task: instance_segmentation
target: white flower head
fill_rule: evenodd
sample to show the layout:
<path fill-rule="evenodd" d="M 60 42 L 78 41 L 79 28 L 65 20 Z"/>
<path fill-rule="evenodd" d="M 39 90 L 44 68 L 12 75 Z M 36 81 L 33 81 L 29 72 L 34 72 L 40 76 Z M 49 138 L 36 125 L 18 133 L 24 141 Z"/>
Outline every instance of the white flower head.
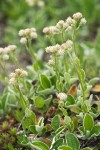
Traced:
<path fill-rule="evenodd" d="M 23 70 L 22 69 L 21 76 L 22 77 L 28 76 L 28 75 L 27 71 Z"/>
<path fill-rule="evenodd" d="M 30 37 L 34 39 L 38 37 L 37 36 L 36 29 L 32 27 L 32 28 L 23 29 L 19 31 L 19 36 L 23 38 L 27 38 Z M 20 41 L 20 43 L 21 41 L 23 45 L 26 40 L 25 39 Z"/>
<path fill-rule="evenodd" d="M 82 18 L 80 21 L 81 26 L 82 25 L 86 24 L 86 22 L 87 22 L 85 18 Z"/>
<path fill-rule="evenodd" d="M 11 50 L 9 46 L 7 47 L 5 47 L 3 53 L 3 54 L 7 54 L 10 53 Z"/>
<path fill-rule="evenodd" d="M 20 35 L 18 36 L 25 36 L 25 32 L 23 28 L 22 30 L 20 30 L 18 34 Z"/>
<path fill-rule="evenodd" d="M 15 78 L 16 76 L 16 74 L 15 73 L 11 73 L 9 76 L 11 77 L 9 78 Z"/>
<path fill-rule="evenodd" d="M 11 50 L 9 51 L 15 51 L 17 47 L 16 45 L 10 45 L 7 47 Z"/>
<path fill-rule="evenodd" d="M 12 77 L 14 78 L 12 78 L 9 80 L 9 84 L 15 85 L 16 83 L 16 78 Z"/>
<path fill-rule="evenodd" d="M 64 93 L 61 93 L 57 94 L 57 97 L 61 100 L 65 100 L 67 97 L 68 96 Z"/>
<path fill-rule="evenodd" d="M 31 38 L 36 39 L 37 37 L 37 33 L 35 32 L 31 32 L 30 35 Z"/>
<path fill-rule="evenodd" d="M 73 23 L 73 19 L 70 17 L 69 16 L 66 20 L 66 22 L 69 26 L 70 25 Z"/>
<path fill-rule="evenodd" d="M 43 8 L 45 4 L 44 1 L 40 0 L 37 2 L 38 7 L 42 8 L 42 6 Z"/>
<path fill-rule="evenodd" d="M 27 44 L 27 38 L 22 37 L 20 40 L 20 43 L 25 44 Z"/>
<path fill-rule="evenodd" d="M 51 34 L 57 34 L 58 32 L 58 30 L 56 26 L 49 26 L 51 27 L 46 27 L 43 29 L 43 33 L 48 35 Z"/>
<path fill-rule="evenodd" d="M 34 0 L 26 0 L 27 4 L 32 7 L 32 6 L 36 5 L 36 2 L 38 1 Z"/>
<path fill-rule="evenodd" d="M 15 72 L 16 76 L 23 77 L 27 76 L 28 74 L 25 70 L 21 69 L 20 70 L 19 68 L 15 70 Z"/>
<path fill-rule="evenodd" d="M 49 65 L 55 65 L 55 61 L 52 59 L 51 58 L 48 62 Z"/>
<path fill-rule="evenodd" d="M 61 20 L 57 23 L 56 27 L 59 29 L 63 29 L 64 27 L 65 22 L 62 20 Z"/>
<path fill-rule="evenodd" d="M 31 33 L 31 29 L 29 28 L 28 28 L 24 30 L 24 34 L 27 36 Z"/>
<path fill-rule="evenodd" d="M 9 55 L 5 54 L 2 56 L 2 58 L 5 62 L 6 61 L 9 59 Z"/>
<path fill-rule="evenodd" d="M 33 27 L 29 30 L 31 30 L 31 32 L 36 32 L 36 28 Z"/>
<path fill-rule="evenodd" d="M 74 14 L 73 15 L 73 19 L 78 20 L 82 18 L 82 13 L 78 12 Z"/>
<path fill-rule="evenodd" d="M 68 26 L 66 30 L 64 31 L 69 32 L 71 32 L 73 28 L 71 27 L 73 26 Z"/>
<path fill-rule="evenodd" d="M 59 56 L 63 56 L 65 54 L 65 50 L 61 47 L 58 51 L 57 53 Z"/>
<path fill-rule="evenodd" d="M 59 51 L 60 47 L 60 46 L 61 45 L 57 44 L 53 46 L 49 46 L 45 49 L 47 53 L 57 53 Z"/>
<path fill-rule="evenodd" d="M 62 47 L 65 49 L 71 49 L 73 45 L 73 42 L 71 40 L 67 40 L 66 42 L 62 44 Z"/>

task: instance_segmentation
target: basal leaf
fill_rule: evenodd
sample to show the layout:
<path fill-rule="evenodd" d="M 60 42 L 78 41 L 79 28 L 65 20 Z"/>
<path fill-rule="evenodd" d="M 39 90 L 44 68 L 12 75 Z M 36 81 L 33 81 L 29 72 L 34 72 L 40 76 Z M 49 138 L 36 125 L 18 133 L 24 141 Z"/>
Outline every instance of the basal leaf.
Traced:
<path fill-rule="evenodd" d="M 49 150 L 49 147 L 44 143 L 40 141 L 35 141 L 30 144 L 32 148 L 35 148 L 37 150 Z"/>
<path fill-rule="evenodd" d="M 59 146 L 63 144 L 63 139 L 61 138 L 57 140 L 53 145 L 53 149 L 57 149 Z"/>
<path fill-rule="evenodd" d="M 52 128 L 55 130 L 57 130 L 60 126 L 60 117 L 57 115 L 53 117 L 51 124 L 52 124 Z"/>
<path fill-rule="evenodd" d="M 100 125 L 95 125 L 92 130 L 91 133 L 91 135 L 95 135 L 94 134 L 97 136 L 100 135 Z"/>
<path fill-rule="evenodd" d="M 67 135 L 66 133 L 66 141 L 68 146 L 69 146 L 74 150 L 79 150 L 80 148 L 80 146 L 78 138 L 72 133 L 68 133 Z"/>
<path fill-rule="evenodd" d="M 35 100 L 34 102 L 36 107 L 38 108 L 42 108 L 44 105 L 44 99 L 42 97 L 38 96 Z"/>
<path fill-rule="evenodd" d="M 60 146 L 59 146 L 58 150 L 72 150 L 72 148 L 68 146 L 64 145 Z"/>
<path fill-rule="evenodd" d="M 90 114 L 86 114 L 83 121 L 84 130 L 87 131 L 85 130 L 90 130 L 88 131 L 92 130 L 93 126 L 94 126 L 94 122 L 93 118 Z"/>

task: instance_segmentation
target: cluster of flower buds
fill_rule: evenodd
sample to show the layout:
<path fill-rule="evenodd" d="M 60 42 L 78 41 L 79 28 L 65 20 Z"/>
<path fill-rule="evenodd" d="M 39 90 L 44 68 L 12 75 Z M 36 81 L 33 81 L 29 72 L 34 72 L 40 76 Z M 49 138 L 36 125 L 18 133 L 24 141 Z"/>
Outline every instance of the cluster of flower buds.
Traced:
<path fill-rule="evenodd" d="M 68 96 L 64 93 L 61 93 L 57 94 L 58 99 L 61 100 L 65 100 L 67 97 Z"/>
<path fill-rule="evenodd" d="M 82 25 L 86 24 L 86 20 L 82 15 L 80 12 L 75 13 L 72 17 L 68 17 L 65 21 L 63 20 L 59 20 L 57 24 L 54 26 L 46 27 L 43 29 L 43 33 L 47 35 L 54 34 L 52 35 L 57 34 L 58 34 L 62 32 L 63 31 L 67 32 L 72 31 L 74 26 L 77 24 L 78 24 L 78 27 Z"/>
<path fill-rule="evenodd" d="M 55 27 L 57 26 L 49 26 L 51 27 L 46 27 L 43 29 L 43 33 L 47 35 L 51 35 L 50 34 L 54 35 L 59 33 L 59 30 Z"/>
<path fill-rule="evenodd" d="M 25 70 L 21 69 L 19 69 L 19 68 L 15 70 L 15 72 L 10 74 L 10 77 L 9 84 L 15 85 L 17 81 L 17 78 L 22 78 L 28 75 L 28 74 Z"/>
<path fill-rule="evenodd" d="M 40 0 L 26 0 L 26 2 L 30 7 L 37 6 L 41 8 L 44 7 L 44 1 Z"/>
<path fill-rule="evenodd" d="M 14 52 L 16 49 L 17 48 L 16 45 L 10 45 L 4 48 L 0 48 L 0 53 L 1 59 L 5 61 L 10 59 L 9 58 L 10 53 Z"/>
<path fill-rule="evenodd" d="M 52 55 L 53 57 L 53 54 L 56 54 L 58 56 L 64 56 L 66 50 L 71 50 L 73 46 L 73 42 L 71 40 L 67 40 L 66 42 L 61 45 L 57 44 L 53 46 L 49 46 L 45 48 L 45 50 L 46 52 L 51 54 L 50 57 L 51 58 L 48 63 L 50 65 L 54 65 L 55 64 L 55 60 L 54 62 Z"/>
<path fill-rule="evenodd" d="M 54 53 L 58 55 L 63 56 L 65 52 L 65 50 L 72 49 L 73 43 L 71 40 L 67 40 L 66 42 L 61 45 L 57 44 L 53 46 L 49 46 L 45 48 L 47 49 L 45 49 L 47 53 L 54 54 Z"/>
<path fill-rule="evenodd" d="M 19 31 L 19 36 L 21 37 L 20 42 L 20 43 L 25 44 L 27 44 L 27 39 L 29 38 L 36 39 L 37 37 L 36 29 L 34 28 L 26 28 L 28 29 L 23 29 Z"/>

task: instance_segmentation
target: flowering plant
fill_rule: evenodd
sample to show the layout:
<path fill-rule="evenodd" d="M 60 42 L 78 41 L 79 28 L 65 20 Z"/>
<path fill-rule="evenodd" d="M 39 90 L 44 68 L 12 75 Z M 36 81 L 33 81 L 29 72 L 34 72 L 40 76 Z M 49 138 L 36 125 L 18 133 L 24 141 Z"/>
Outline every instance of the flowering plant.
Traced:
<path fill-rule="evenodd" d="M 45 27 L 43 30 L 43 32 L 52 44 L 44 49 L 49 54 L 49 59 L 48 64 L 42 61 L 38 55 L 33 51 L 32 46 L 32 39 L 37 39 L 37 33 L 35 28 L 31 28 L 23 29 L 19 31 L 20 41 L 26 48 L 31 55 L 32 59 L 32 66 L 27 66 L 25 70 L 21 67 L 17 60 L 15 56 L 15 52 L 13 52 L 16 48 L 16 46 L 9 46 L 6 48 L 0 48 L 0 57 L 2 58 L 0 62 L 3 73 L 2 71 L 1 77 L 5 74 L 6 78 L 6 90 L 4 91 L 4 95 L 0 97 L 1 99 L 2 115 L 5 111 L 7 112 L 11 111 L 18 122 L 19 122 L 17 131 L 16 132 L 16 139 L 13 143 L 8 144 L 9 149 L 15 149 L 17 144 L 22 145 L 26 149 L 49 150 L 91 150 L 95 148 L 99 150 L 100 146 L 99 138 L 100 136 L 100 123 L 98 119 L 100 115 L 100 104 L 98 100 L 99 98 L 97 95 L 95 101 L 94 98 L 90 93 L 93 85 L 100 80 L 98 77 L 87 81 L 85 73 L 81 65 L 81 61 L 78 57 L 78 51 L 76 45 L 77 32 L 86 22 L 86 20 L 79 11 L 72 16 L 73 17 L 69 17 L 65 20 L 60 20 L 55 26 Z M 5 65 L 3 65 L 10 57 L 11 52 L 11 59 L 15 64 L 16 68 L 15 71 L 8 76 L 7 70 Z M 7 130 L 9 124 L 5 123 L 1 126 L 3 130 Z M 56 36 L 60 36 L 60 42 L 56 41 Z M 91 141 L 95 139 L 96 144 L 91 144 Z M 10 134 L 15 133 L 15 129 L 13 129 Z M 13 103 L 10 101 L 12 96 Z M 3 137 L 1 137 L 1 145 L 2 141 Z M 96 107 L 93 106 L 96 105 Z"/>

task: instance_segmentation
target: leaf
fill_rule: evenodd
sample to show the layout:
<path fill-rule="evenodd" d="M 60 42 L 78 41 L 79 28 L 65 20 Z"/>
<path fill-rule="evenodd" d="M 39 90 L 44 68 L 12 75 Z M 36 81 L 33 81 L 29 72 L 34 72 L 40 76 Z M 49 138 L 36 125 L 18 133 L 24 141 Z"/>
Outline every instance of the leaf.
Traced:
<path fill-rule="evenodd" d="M 30 144 L 31 146 L 32 147 L 38 150 L 49 150 L 49 147 L 44 143 L 40 141 L 35 141 Z"/>
<path fill-rule="evenodd" d="M 93 150 L 91 148 L 87 147 L 85 148 L 81 149 L 83 150 Z"/>
<path fill-rule="evenodd" d="M 57 140 L 53 145 L 53 149 L 57 149 L 60 145 L 62 145 L 64 140 L 61 138 Z"/>
<path fill-rule="evenodd" d="M 70 105 L 75 104 L 75 100 L 73 96 L 69 94 L 67 97 L 65 104 L 65 106 L 69 106 Z"/>
<path fill-rule="evenodd" d="M 44 99 L 42 97 L 38 96 L 35 100 L 34 102 L 36 107 L 39 108 L 43 108 L 44 104 Z"/>
<path fill-rule="evenodd" d="M 60 117 L 57 115 L 55 115 L 52 120 L 51 123 L 53 129 L 56 130 L 60 127 Z"/>
<path fill-rule="evenodd" d="M 33 122 L 34 123 L 35 123 L 36 117 L 33 111 L 32 111 L 28 108 L 26 108 L 25 111 L 25 117 L 29 117 Z"/>
<path fill-rule="evenodd" d="M 15 150 L 15 149 L 11 143 L 8 144 L 8 149 L 11 150 Z"/>
<path fill-rule="evenodd" d="M 81 111 L 80 107 L 75 105 L 71 105 L 67 108 L 70 108 L 71 111 L 75 113 L 79 114 Z"/>
<path fill-rule="evenodd" d="M 64 118 L 64 122 L 68 127 L 70 125 L 72 121 L 70 117 L 69 116 L 65 116 Z"/>
<path fill-rule="evenodd" d="M 100 78 L 98 77 L 94 77 L 96 78 L 92 78 L 89 82 L 90 85 L 94 85 L 96 83 L 100 81 Z"/>
<path fill-rule="evenodd" d="M 99 136 L 100 134 L 100 125 L 95 125 L 92 130 L 91 132 L 91 136 L 94 135 Z"/>
<path fill-rule="evenodd" d="M 50 88 L 51 86 L 50 80 L 44 75 L 42 74 L 40 77 L 40 81 L 43 88 Z"/>
<path fill-rule="evenodd" d="M 34 134 L 36 134 L 37 133 L 35 125 L 31 125 L 29 128 L 30 131 Z"/>
<path fill-rule="evenodd" d="M 93 118 L 90 114 L 86 114 L 83 121 L 83 124 L 85 131 L 88 130 L 90 131 L 93 127 L 94 126 L 94 122 Z"/>
<path fill-rule="evenodd" d="M 63 132 L 65 128 L 65 127 L 62 126 L 58 128 L 55 132 L 56 136 Z"/>
<path fill-rule="evenodd" d="M 59 145 L 58 150 L 72 150 L 72 148 L 68 146 L 64 145 L 60 146 Z"/>
<path fill-rule="evenodd" d="M 50 79 L 53 86 L 56 86 L 56 79 L 57 81 L 56 75 L 55 75 L 50 78 Z"/>
<path fill-rule="evenodd" d="M 72 133 L 68 133 L 67 135 L 66 133 L 66 141 L 68 145 L 69 146 L 74 150 L 79 150 L 80 149 L 80 145 L 79 141 L 76 136 Z"/>
<path fill-rule="evenodd" d="M 37 93 L 40 94 L 49 94 L 53 92 L 57 92 L 56 91 L 54 88 L 54 86 L 50 87 L 52 88 L 43 89 L 45 90 L 39 90 L 38 88 Z"/>

